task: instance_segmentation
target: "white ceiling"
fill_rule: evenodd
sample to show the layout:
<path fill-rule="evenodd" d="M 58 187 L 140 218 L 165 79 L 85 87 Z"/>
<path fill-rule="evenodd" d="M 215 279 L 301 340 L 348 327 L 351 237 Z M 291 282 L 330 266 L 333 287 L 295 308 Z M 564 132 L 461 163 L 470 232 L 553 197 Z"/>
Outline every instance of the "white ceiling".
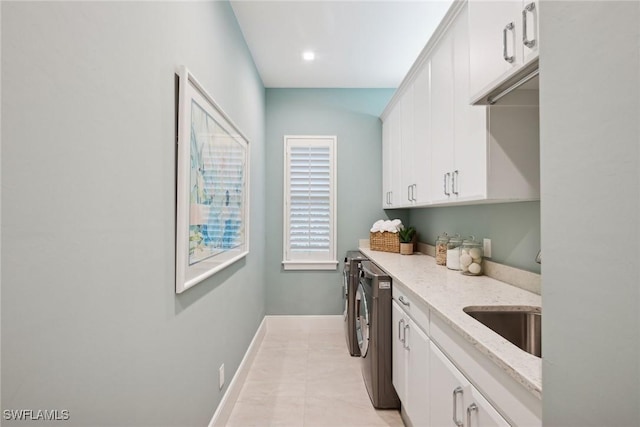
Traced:
<path fill-rule="evenodd" d="M 260 0 L 231 0 L 231 4 L 262 79 L 265 87 L 292 88 L 395 88 L 399 85 L 451 4 L 451 0 L 406 0 L 384 1 L 380 0 L 318 1 L 294 0 L 282 1 Z M 317 58 L 309 63 L 302 59 L 302 52 L 313 49 Z"/>

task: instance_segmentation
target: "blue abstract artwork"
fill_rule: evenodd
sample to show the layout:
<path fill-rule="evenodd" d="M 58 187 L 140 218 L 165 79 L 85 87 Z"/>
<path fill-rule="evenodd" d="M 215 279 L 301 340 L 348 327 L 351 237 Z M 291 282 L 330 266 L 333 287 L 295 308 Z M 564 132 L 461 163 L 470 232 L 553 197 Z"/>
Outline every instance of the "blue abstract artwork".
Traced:
<path fill-rule="evenodd" d="M 189 231 L 189 266 L 223 252 L 237 247 L 244 242 L 245 222 L 244 214 L 245 186 L 245 147 L 238 139 L 194 100 L 192 99 L 190 131 L 190 158 Z"/>

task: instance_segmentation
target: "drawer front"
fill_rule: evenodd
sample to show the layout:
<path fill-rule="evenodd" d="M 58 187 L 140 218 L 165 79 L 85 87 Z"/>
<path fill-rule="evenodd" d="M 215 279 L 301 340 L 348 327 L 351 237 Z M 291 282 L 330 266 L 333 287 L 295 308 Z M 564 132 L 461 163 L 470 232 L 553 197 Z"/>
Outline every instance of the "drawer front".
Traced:
<path fill-rule="evenodd" d="M 417 298 L 408 296 L 407 292 L 402 287 L 402 285 L 399 286 L 397 281 L 395 281 L 392 286 L 392 293 L 393 299 L 412 319 L 423 331 L 425 334 L 429 335 L 429 309 L 422 304 L 417 303 Z"/>

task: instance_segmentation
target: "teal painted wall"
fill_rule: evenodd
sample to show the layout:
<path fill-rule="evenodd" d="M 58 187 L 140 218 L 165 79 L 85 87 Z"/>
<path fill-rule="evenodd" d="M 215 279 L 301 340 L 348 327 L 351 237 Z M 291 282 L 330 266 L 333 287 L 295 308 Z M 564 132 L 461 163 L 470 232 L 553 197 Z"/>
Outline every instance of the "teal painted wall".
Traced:
<path fill-rule="evenodd" d="M 409 224 L 415 226 L 420 237 L 420 241 L 434 245 L 437 236 L 443 232 L 450 234 L 459 233 L 462 237 L 472 235 L 480 241 L 484 238 L 490 238 L 492 243 L 492 261 L 538 273 L 541 271 L 540 265 L 535 262 L 535 258 L 540 248 L 541 241 L 540 208 L 540 202 L 521 202 L 514 203 L 409 209 Z"/>
<path fill-rule="evenodd" d="M 342 261 L 347 250 L 357 248 L 358 239 L 367 238 L 372 223 L 378 219 L 387 217 L 382 209 L 381 148 L 381 123 L 379 116 L 393 94 L 392 89 L 266 89 L 267 196 L 266 213 L 266 242 L 267 314 L 342 314 L 341 279 Z M 337 271 L 282 271 L 283 216 L 283 136 L 288 134 L 327 135 L 337 135 L 337 198 L 338 235 L 337 256 L 341 262 Z"/>
<path fill-rule="evenodd" d="M 2 331 L 2 409 L 68 409 L 69 421 L 41 423 L 48 425 L 81 426 L 207 426 L 265 314 L 264 247 L 265 172 L 264 119 L 264 88 L 228 2 L 2 2 Z M 250 255 L 180 295 L 175 295 L 175 71 L 184 63 L 251 141 Z M 225 388 L 218 390 L 218 369 L 224 362 L 227 381 Z M 27 425 L 2 419 L 2 426 Z"/>

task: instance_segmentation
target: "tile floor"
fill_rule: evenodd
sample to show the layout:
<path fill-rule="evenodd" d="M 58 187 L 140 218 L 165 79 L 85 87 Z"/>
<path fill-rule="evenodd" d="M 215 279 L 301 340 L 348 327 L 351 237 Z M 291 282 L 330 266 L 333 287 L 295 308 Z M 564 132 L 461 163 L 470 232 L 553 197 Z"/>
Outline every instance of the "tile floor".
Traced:
<path fill-rule="evenodd" d="M 398 410 L 375 410 L 370 401 L 362 377 L 359 358 L 348 355 L 341 317 L 331 315 L 329 321 L 302 322 L 296 326 L 273 327 L 277 320 L 270 324 L 227 422 L 228 427 L 273 426 L 336 427 L 347 427 L 404 426 Z"/>

